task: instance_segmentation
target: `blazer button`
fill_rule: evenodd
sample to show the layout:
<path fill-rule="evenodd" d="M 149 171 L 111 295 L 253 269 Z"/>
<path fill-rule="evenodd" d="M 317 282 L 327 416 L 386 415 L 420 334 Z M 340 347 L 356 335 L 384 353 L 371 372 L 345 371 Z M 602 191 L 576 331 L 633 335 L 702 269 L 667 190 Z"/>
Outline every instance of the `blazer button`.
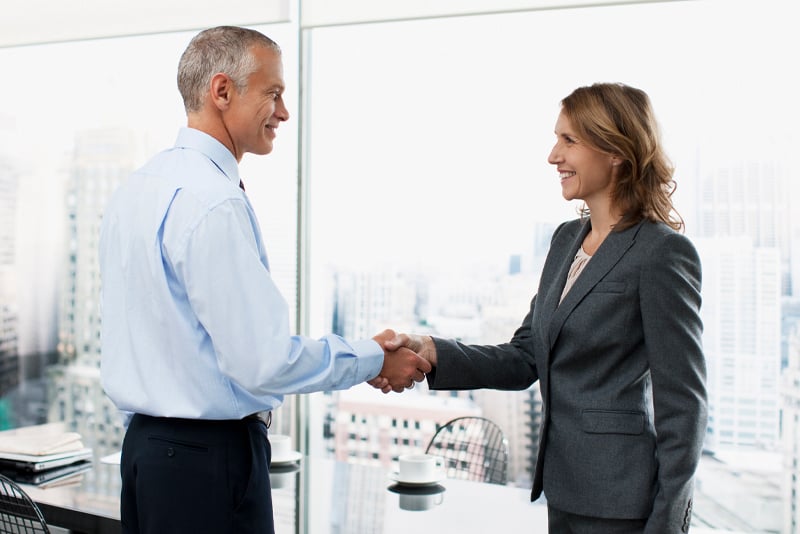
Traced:
<path fill-rule="evenodd" d="M 166 453 L 168 457 L 173 457 L 175 454 L 174 448 L 170 447 L 168 449 L 167 447 Z"/>
<path fill-rule="evenodd" d="M 685 533 L 688 533 L 690 526 L 692 511 L 692 499 L 689 499 L 685 513 L 683 523 L 681 530 Z"/>

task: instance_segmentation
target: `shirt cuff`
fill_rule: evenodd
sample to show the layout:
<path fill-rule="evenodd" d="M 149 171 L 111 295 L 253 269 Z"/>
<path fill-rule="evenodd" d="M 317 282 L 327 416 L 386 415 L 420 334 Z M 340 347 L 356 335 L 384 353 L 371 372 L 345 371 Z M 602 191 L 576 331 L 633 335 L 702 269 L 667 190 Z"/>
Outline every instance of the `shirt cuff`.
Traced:
<path fill-rule="evenodd" d="M 361 382 L 369 380 L 378 376 L 383 366 L 384 354 L 383 350 L 377 342 L 371 339 L 367 339 L 351 342 L 352 351 L 357 357 L 357 365 L 356 372 Z"/>

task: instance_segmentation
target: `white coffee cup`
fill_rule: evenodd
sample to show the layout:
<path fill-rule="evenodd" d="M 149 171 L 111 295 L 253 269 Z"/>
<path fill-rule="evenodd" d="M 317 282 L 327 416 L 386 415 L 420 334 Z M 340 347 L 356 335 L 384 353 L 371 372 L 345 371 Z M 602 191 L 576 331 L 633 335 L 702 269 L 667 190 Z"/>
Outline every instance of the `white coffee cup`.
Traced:
<path fill-rule="evenodd" d="M 437 456 L 426 454 L 405 454 L 398 457 L 399 465 L 398 479 L 403 482 L 412 483 L 426 483 L 435 481 L 439 471 L 443 465 L 443 459 Z"/>
<path fill-rule="evenodd" d="M 399 494 L 399 505 L 401 509 L 409 511 L 421 511 L 428 510 L 442 503 L 443 499 L 443 492 L 431 494 Z"/>
<path fill-rule="evenodd" d="M 292 443 L 291 436 L 279 434 L 269 434 L 269 440 L 271 447 L 273 461 L 285 458 L 292 453 Z"/>

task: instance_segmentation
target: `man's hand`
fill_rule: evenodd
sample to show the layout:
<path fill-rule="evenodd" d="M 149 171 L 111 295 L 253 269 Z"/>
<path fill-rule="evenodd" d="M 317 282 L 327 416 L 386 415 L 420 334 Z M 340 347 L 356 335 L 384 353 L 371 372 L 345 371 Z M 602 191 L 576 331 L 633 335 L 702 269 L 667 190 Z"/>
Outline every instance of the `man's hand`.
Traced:
<path fill-rule="evenodd" d="M 434 367 L 437 363 L 437 355 L 435 345 L 431 336 L 424 336 L 413 334 L 408 334 L 402 333 L 386 341 L 382 346 L 387 350 L 396 350 L 402 347 L 410 349 L 429 362 Z"/>
<path fill-rule="evenodd" d="M 385 393 L 390 391 L 401 392 L 408 388 L 413 388 L 415 383 L 424 380 L 425 374 L 431 371 L 431 364 L 408 347 L 398 345 L 391 350 L 387 349 L 387 342 L 397 337 L 393 330 L 386 330 L 372 338 L 384 348 L 384 364 L 379 376 L 367 382 Z"/>

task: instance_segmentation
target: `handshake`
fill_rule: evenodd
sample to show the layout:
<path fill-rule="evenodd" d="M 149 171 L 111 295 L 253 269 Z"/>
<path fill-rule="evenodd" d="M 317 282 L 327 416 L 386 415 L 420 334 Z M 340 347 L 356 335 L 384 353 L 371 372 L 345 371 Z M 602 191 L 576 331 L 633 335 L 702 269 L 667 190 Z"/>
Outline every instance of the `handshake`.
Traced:
<path fill-rule="evenodd" d="M 387 329 L 372 338 L 384 349 L 384 362 L 380 374 L 366 383 L 385 393 L 392 391 L 399 392 L 413 388 L 416 382 L 422 382 L 425 378 L 425 374 L 430 372 L 436 363 L 436 349 L 431 337 L 411 334 L 397 334 L 392 330 Z"/>

